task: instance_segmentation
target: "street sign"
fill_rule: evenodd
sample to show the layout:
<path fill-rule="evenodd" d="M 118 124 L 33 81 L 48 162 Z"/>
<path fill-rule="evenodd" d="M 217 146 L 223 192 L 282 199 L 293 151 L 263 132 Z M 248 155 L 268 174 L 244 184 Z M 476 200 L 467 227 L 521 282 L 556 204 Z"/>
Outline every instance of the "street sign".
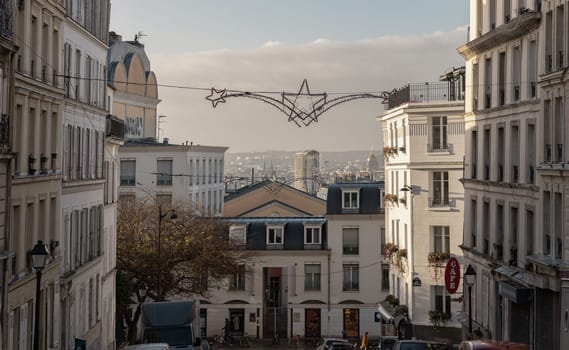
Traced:
<path fill-rule="evenodd" d="M 459 286 L 460 282 L 460 266 L 456 258 L 452 257 L 448 261 L 445 270 L 445 285 L 447 290 L 450 294 L 454 294 L 457 290 Z"/>

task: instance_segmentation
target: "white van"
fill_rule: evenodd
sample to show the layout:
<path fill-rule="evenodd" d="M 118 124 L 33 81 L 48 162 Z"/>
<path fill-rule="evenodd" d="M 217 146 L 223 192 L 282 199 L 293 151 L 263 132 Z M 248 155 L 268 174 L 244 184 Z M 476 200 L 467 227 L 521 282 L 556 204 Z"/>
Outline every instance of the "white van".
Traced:
<path fill-rule="evenodd" d="M 139 344 L 126 346 L 123 350 L 170 350 L 170 348 L 169 344 L 165 343 L 149 343 L 145 344 Z"/>

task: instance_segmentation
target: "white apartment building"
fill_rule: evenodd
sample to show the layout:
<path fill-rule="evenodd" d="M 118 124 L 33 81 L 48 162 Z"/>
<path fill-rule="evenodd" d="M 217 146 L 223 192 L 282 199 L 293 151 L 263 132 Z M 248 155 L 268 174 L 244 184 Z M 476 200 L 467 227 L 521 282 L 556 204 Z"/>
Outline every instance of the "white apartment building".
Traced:
<path fill-rule="evenodd" d="M 328 197 L 325 201 L 281 183 L 266 180 L 235 193 L 227 200 L 227 211 L 235 216 L 223 218 L 230 224 L 230 238 L 240 241 L 251 256 L 244 265 L 242 272 L 229 277 L 227 283 L 212 289 L 201 301 L 202 336 L 221 334 L 225 317 L 231 321 L 231 331 L 235 336 L 247 332 L 252 338 L 269 339 L 277 333 L 282 340 L 296 335 L 309 340 L 328 336 L 360 338 L 367 330 L 372 338 L 381 335 L 381 323 L 375 319 L 379 302 L 387 295 L 389 288 L 387 274 L 382 274 L 384 265 L 381 250 L 384 221 L 382 202 L 383 183 L 356 183 L 331 185 L 328 189 Z"/>
<path fill-rule="evenodd" d="M 466 145 L 464 184 L 465 190 L 464 255 L 477 272 L 473 293 L 473 316 L 476 336 L 528 343 L 531 349 L 566 349 L 569 345 L 567 326 L 569 291 L 566 268 L 568 259 L 564 193 L 565 193 L 566 134 L 564 120 L 568 114 L 567 109 L 568 2 L 560 0 L 554 1 L 528 0 L 509 1 L 505 0 L 487 1 L 471 0 L 469 41 L 457 50 L 466 58 L 467 84 L 465 103 Z"/>
<path fill-rule="evenodd" d="M 84 340 L 89 348 L 110 349 L 114 343 L 114 308 L 109 309 L 111 318 L 102 322 L 103 300 L 107 302 L 115 296 L 112 288 L 103 288 L 103 283 L 113 268 L 104 268 L 106 257 L 113 250 L 105 250 L 110 244 L 107 240 L 114 237 L 105 225 L 113 225 L 104 219 L 104 199 L 105 175 L 103 171 L 107 115 L 106 58 L 108 47 L 109 0 L 90 3 L 70 0 L 65 2 L 66 15 L 63 30 L 63 64 L 65 97 L 63 103 L 63 150 L 62 154 L 63 170 L 63 179 L 61 203 L 62 217 L 62 234 L 60 245 L 63 257 L 60 282 L 61 302 L 61 348 L 75 347 L 75 338 Z"/>
<path fill-rule="evenodd" d="M 412 330 L 400 328 L 406 338 L 414 336 L 420 339 L 444 338 L 457 344 L 461 339 L 459 318 L 463 305 L 452 301 L 463 294 L 451 295 L 446 289 L 443 275 L 447 260 L 452 256 L 461 260 L 462 226 L 464 211 L 463 185 L 459 182 L 463 175 L 464 135 L 464 108 L 463 93 L 464 69 L 460 68 L 449 72 L 441 82 L 407 85 L 391 94 L 386 112 L 377 118 L 382 125 L 384 142 L 386 246 L 384 254 L 390 263 L 390 293 L 398 299 L 400 304 L 407 306 L 409 319 L 412 324 Z M 435 324 L 439 330 L 434 332 Z"/>
<path fill-rule="evenodd" d="M 223 214 L 224 182 L 224 157 L 227 147 L 194 145 L 179 145 L 169 144 L 167 138 L 161 144 L 151 140 L 129 140 L 119 149 L 120 159 L 120 183 L 119 194 L 121 200 L 143 199 L 154 196 L 160 202 L 167 206 L 179 204 L 190 205 L 201 214 L 219 216 Z"/>

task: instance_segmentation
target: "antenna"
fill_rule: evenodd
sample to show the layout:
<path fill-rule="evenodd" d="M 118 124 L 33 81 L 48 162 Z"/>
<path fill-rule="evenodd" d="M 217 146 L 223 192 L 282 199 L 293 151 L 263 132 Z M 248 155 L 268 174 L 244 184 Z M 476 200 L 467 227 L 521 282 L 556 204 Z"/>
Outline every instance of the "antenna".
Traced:
<path fill-rule="evenodd" d="M 135 35 L 135 39 L 133 39 L 137 42 L 140 42 L 144 36 L 149 36 L 146 34 L 144 34 L 142 30 L 139 30 Z"/>

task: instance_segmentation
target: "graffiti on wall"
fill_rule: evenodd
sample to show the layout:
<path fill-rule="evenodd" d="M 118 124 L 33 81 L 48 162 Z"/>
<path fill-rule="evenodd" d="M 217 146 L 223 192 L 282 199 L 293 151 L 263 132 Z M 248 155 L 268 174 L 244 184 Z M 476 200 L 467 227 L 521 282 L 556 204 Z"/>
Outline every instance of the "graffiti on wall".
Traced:
<path fill-rule="evenodd" d="M 128 116 L 126 117 L 125 118 L 125 137 L 127 138 L 132 137 L 130 138 L 143 137 L 144 133 L 144 125 L 143 118 L 141 117 L 132 117 Z"/>

